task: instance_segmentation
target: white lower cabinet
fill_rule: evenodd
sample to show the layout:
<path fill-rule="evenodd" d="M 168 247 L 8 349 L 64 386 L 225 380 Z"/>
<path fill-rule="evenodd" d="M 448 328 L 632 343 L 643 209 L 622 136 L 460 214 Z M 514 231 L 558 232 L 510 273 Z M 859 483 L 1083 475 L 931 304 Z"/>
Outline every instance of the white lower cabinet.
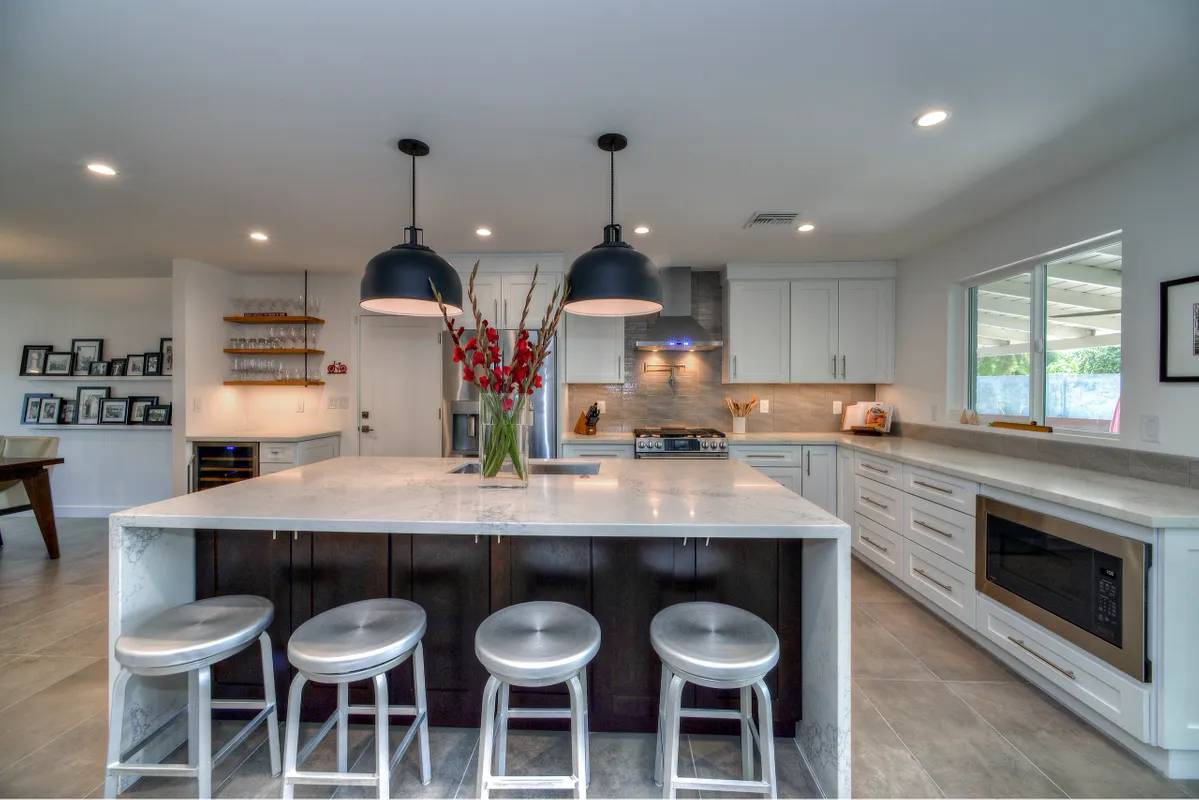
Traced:
<path fill-rule="evenodd" d="M 630 459 L 634 458 L 634 445 L 631 441 L 627 444 L 617 443 L 610 444 L 588 443 L 579 443 L 571 442 L 562 444 L 562 458 L 607 458 Z"/>
<path fill-rule="evenodd" d="M 912 589 L 949 614 L 955 617 L 968 627 L 974 627 L 976 591 L 972 573 L 914 542 L 904 541 L 901 580 Z"/>
<path fill-rule="evenodd" d="M 837 516 L 848 524 L 853 524 L 854 514 L 853 508 L 854 498 L 854 453 L 847 448 L 840 447 L 837 453 Z"/>
<path fill-rule="evenodd" d="M 976 539 L 975 518 L 916 496 L 905 494 L 903 498 L 903 514 L 900 532 L 904 537 L 925 547 L 968 571 L 975 571 L 975 543 Z"/>
<path fill-rule="evenodd" d="M 798 494 L 802 492 L 802 475 L 799 467 L 755 466 L 758 471 L 792 491 Z"/>
<path fill-rule="evenodd" d="M 1150 686 L 1136 681 L 987 597 L 978 595 L 977 630 L 991 642 L 1039 675 L 1142 741 L 1148 738 L 1151 701 Z"/>
<path fill-rule="evenodd" d="M 888 530 L 870 518 L 857 514 L 852 527 L 852 547 L 857 552 L 897 578 L 901 577 L 902 555 L 904 542 L 898 533 Z"/>
<path fill-rule="evenodd" d="M 836 515 L 838 508 L 836 454 L 836 446 L 821 446 L 807 445 L 802 448 L 802 496 L 806 499 L 832 514 Z"/>
<path fill-rule="evenodd" d="M 768 476 L 832 514 L 838 514 L 836 445 L 760 445 L 734 444 L 729 447 L 730 459 L 743 461 Z"/>
<path fill-rule="evenodd" d="M 902 494 L 898 489 L 858 475 L 855 481 L 854 490 L 854 512 L 872 519 L 893 531 L 899 532 L 902 512 Z"/>

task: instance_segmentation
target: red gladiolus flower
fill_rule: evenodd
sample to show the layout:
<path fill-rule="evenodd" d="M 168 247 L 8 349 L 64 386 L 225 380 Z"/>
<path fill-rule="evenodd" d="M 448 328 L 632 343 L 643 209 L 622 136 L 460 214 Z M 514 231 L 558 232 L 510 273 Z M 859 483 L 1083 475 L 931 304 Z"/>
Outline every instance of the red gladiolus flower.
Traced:
<path fill-rule="evenodd" d="M 500 350 L 498 346 L 491 346 L 489 349 L 489 354 L 492 362 L 501 362 L 501 355 Z"/>
<path fill-rule="evenodd" d="M 536 388 L 543 388 L 543 379 L 541 374 L 536 374 L 534 377 L 533 386 Z"/>
<path fill-rule="evenodd" d="M 473 337 L 466 343 L 465 349 L 470 350 L 477 349 L 479 345 L 477 338 Z"/>
<path fill-rule="evenodd" d="M 478 351 L 475 351 L 473 356 L 472 363 L 474 365 L 484 365 L 486 360 L 482 352 Z"/>
<path fill-rule="evenodd" d="M 511 411 L 514 405 L 514 400 L 510 397 L 505 397 L 503 401 L 503 407 L 504 411 Z"/>
<path fill-rule="evenodd" d="M 460 326 L 457 330 L 456 336 L 459 337 L 464 333 L 465 329 L 464 327 Z"/>
<path fill-rule="evenodd" d="M 486 332 L 487 339 L 491 342 L 495 343 L 498 339 L 498 332 L 493 328 L 488 328 Z"/>
<path fill-rule="evenodd" d="M 463 380 L 467 382 L 474 382 L 475 378 L 474 372 L 469 365 L 463 368 Z"/>
<path fill-rule="evenodd" d="M 479 376 L 478 380 L 479 386 L 483 389 L 488 389 L 490 382 L 488 375 L 484 374 Z"/>
<path fill-rule="evenodd" d="M 506 365 L 502 367 L 502 371 L 505 376 L 509 375 L 512 371 L 512 367 L 510 365 Z"/>
<path fill-rule="evenodd" d="M 461 347 L 455 347 L 453 351 L 452 358 L 453 363 L 458 363 L 462 361 L 465 357 L 464 352 Z"/>

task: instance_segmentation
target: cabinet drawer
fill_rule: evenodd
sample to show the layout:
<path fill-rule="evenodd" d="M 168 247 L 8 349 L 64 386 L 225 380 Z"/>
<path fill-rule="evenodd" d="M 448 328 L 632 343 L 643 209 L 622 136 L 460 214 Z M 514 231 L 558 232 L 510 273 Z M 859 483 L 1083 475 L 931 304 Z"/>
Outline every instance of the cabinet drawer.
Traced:
<path fill-rule="evenodd" d="M 939 473 L 904 463 L 901 472 L 901 487 L 904 491 L 966 514 L 974 516 L 978 485 L 962 479 L 946 476 Z"/>
<path fill-rule="evenodd" d="M 899 578 L 902 559 L 903 539 L 896 533 L 888 530 L 867 517 L 857 515 L 853 524 L 852 543 L 853 549 L 876 565 Z"/>
<path fill-rule="evenodd" d="M 916 543 L 907 540 L 903 549 L 903 566 L 901 579 L 916 592 L 927 598 L 930 602 L 956 618 L 972 629 L 975 624 L 975 611 L 976 593 L 973 574 Z"/>
<path fill-rule="evenodd" d="M 916 496 L 904 494 L 903 519 L 900 532 L 904 537 L 921 545 L 954 563 L 970 572 L 974 571 L 976 533 L 974 517 L 965 514 Z"/>
<path fill-rule="evenodd" d="M 261 442 L 259 452 L 259 459 L 261 463 L 285 463 L 294 464 L 296 460 L 296 453 L 297 447 L 295 443 Z"/>
<path fill-rule="evenodd" d="M 855 481 L 854 494 L 854 507 L 855 513 L 867 516 L 890 530 L 899 532 L 902 513 L 902 493 L 896 488 L 882 484 L 867 478 L 860 478 Z"/>
<path fill-rule="evenodd" d="M 630 459 L 634 457 L 634 449 L 631 443 L 627 445 L 617 444 L 610 445 L 588 444 L 575 444 L 571 443 L 562 445 L 563 458 L 625 458 Z"/>
<path fill-rule="evenodd" d="M 754 466 L 802 466 L 802 447 L 798 446 L 778 445 L 753 446 L 747 445 L 732 445 L 729 449 L 730 458 L 745 461 Z"/>
<path fill-rule="evenodd" d="M 286 463 L 281 462 L 277 463 L 260 463 L 259 476 L 267 475 L 293 468 L 295 465 L 291 463 Z"/>
<path fill-rule="evenodd" d="M 977 628 L 980 633 L 1004 651 L 1048 681 L 1141 740 L 1146 741 L 1149 735 L 1150 687 L 1134 680 L 986 596 L 979 595 Z"/>
<path fill-rule="evenodd" d="M 900 487 L 900 477 L 901 469 L 899 463 L 886 459 L 876 457 L 858 452 L 855 456 L 855 471 L 858 475 L 896 487 Z"/>

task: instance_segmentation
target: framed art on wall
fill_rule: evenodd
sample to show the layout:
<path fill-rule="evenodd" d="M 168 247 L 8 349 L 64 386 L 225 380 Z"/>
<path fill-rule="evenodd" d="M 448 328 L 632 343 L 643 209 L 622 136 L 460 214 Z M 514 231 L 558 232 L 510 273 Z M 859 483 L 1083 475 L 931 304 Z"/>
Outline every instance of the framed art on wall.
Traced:
<path fill-rule="evenodd" d="M 73 354 L 70 352 L 50 352 L 46 358 L 44 374 L 48 376 L 70 376 L 73 364 Z"/>
<path fill-rule="evenodd" d="M 35 376 L 45 374 L 45 369 L 47 357 L 54 348 L 49 345 L 25 345 L 23 348 L 19 376 Z"/>
<path fill-rule="evenodd" d="M 1199 275 L 1169 281 L 1161 283 L 1160 308 L 1160 382 L 1199 382 Z"/>
<path fill-rule="evenodd" d="M 107 398 L 100 401 L 100 415 L 99 424 L 106 425 L 124 425 L 128 423 L 129 411 L 129 398 Z"/>
<path fill-rule="evenodd" d="M 75 359 L 73 374 L 77 376 L 86 376 L 91 375 L 90 369 L 92 362 L 101 360 L 103 351 L 103 339 L 98 338 L 90 339 L 72 339 L 71 349 Z"/>
<path fill-rule="evenodd" d="M 90 366 L 88 376 L 98 376 L 103 377 L 109 375 L 109 362 L 105 361 L 93 361 Z"/>
<path fill-rule="evenodd" d="M 173 376 L 173 338 L 169 337 L 160 338 L 161 368 L 161 375 L 166 376 Z"/>
<path fill-rule="evenodd" d="M 76 424 L 76 413 L 77 405 L 75 400 L 67 398 L 63 400 L 61 404 L 59 424 Z"/>
<path fill-rule="evenodd" d="M 114 358 L 109 361 L 109 376 L 116 377 L 126 376 L 127 358 L 122 357 L 120 358 Z"/>
<path fill-rule="evenodd" d="M 41 401 L 38 418 L 38 424 L 58 424 L 61 407 L 62 398 L 56 397 L 45 397 Z"/>
<path fill-rule="evenodd" d="M 132 354 L 127 357 L 126 375 L 131 376 L 141 376 L 145 375 L 145 354 Z"/>
<path fill-rule="evenodd" d="M 149 406 L 146 411 L 144 425 L 158 425 L 163 426 L 171 424 L 171 404 L 154 405 Z"/>
<path fill-rule="evenodd" d="M 161 375 L 161 370 L 162 358 L 160 353 L 156 352 L 152 352 L 144 354 L 144 374 L 148 376 L 157 375 Z"/>
<path fill-rule="evenodd" d="M 76 407 L 77 411 L 77 424 L 92 425 L 99 424 L 101 406 L 101 402 L 109 397 L 109 387 L 105 386 L 81 387 L 77 391 Z"/>
<path fill-rule="evenodd" d="M 41 404 L 42 400 L 51 396 L 49 393 L 29 393 L 24 396 L 21 415 L 21 424 L 26 425 L 37 424 L 39 417 Z"/>

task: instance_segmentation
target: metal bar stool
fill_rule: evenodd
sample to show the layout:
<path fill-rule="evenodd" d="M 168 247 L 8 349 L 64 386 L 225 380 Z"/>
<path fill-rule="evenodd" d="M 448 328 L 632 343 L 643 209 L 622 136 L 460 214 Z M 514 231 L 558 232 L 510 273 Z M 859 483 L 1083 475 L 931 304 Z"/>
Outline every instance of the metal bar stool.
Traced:
<path fill-rule="evenodd" d="M 271 641 L 265 630 L 274 618 L 273 604 L 264 598 L 244 594 L 204 599 L 165 610 L 119 636 L 114 647 L 114 657 L 121 667 L 114 681 L 110 709 L 105 794 L 109 798 L 118 795 L 120 775 L 197 777 L 199 798 L 211 798 L 212 767 L 246 739 L 259 724 L 267 722 L 272 774 L 280 773 L 278 730 Z M 127 760 L 146 746 L 152 735 L 122 753 L 121 746 L 126 688 L 131 676 L 162 676 L 184 673 L 188 674 L 188 764 L 133 763 Z M 263 701 L 211 699 L 211 665 L 228 658 L 251 646 L 257 638 L 260 646 L 264 689 Z M 211 709 L 258 710 L 254 717 L 214 755 L 211 748 Z"/>
<path fill-rule="evenodd" d="M 421 784 L 428 785 L 431 780 L 428 722 L 422 640 L 427 627 L 425 611 L 419 605 L 403 599 L 377 598 L 340 606 L 310 619 L 295 630 L 288 644 L 288 659 L 298 672 L 289 689 L 285 742 L 283 799 L 293 798 L 295 785 L 376 786 L 379 799 L 390 797 L 390 774 L 415 738 L 419 737 Z M 304 746 L 299 748 L 299 723 L 302 688 L 309 681 L 337 685 L 338 707 Z M 374 715 L 376 764 L 374 773 L 347 773 L 348 718 L 350 714 Z M 387 672 L 412 657 L 416 705 L 388 705 Z M 337 730 L 337 772 L 298 771 L 297 766 L 303 763 L 336 724 Z M 375 697 L 374 706 L 348 704 L 348 683 L 373 678 Z M 393 753 L 389 748 L 390 716 L 413 716 L 406 733 Z"/>
<path fill-rule="evenodd" d="M 759 793 L 777 798 L 777 788 L 770 693 L 764 679 L 779 659 L 779 641 L 776 632 L 757 615 L 732 606 L 707 601 L 676 604 L 657 613 L 651 623 L 651 643 L 662 662 L 662 675 L 654 781 L 663 787 L 663 798 L 674 798 L 678 789 L 708 790 Z M 686 778 L 678 776 L 679 735 L 680 719 L 685 718 L 737 719 L 741 722 L 742 774 L 741 780 Z M 681 708 L 681 693 L 687 682 L 712 688 L 740 690 L 740 710 Z M 755 780 L 753 751 L 755 743 L 761 758 L 761 779 Z M 758 724 L 753 721 L 751 692 L 757 696 Z"/>
<path fill-rule="evenodd" d="M 578 798 L 585 798 L 589 772 L 586 668 L 600 648 L 600 625 L 584 610 L 565 603 L 542 601 L 513 605 L 489 616 L 477 629 L 475 640 L 476 655 L 490 674 L 483 696 L 476 798 L 488 798 L 490 790 L 569 789 Z M 507 725 L 510 718 L 567 718 L 571 719 L 572 772 L 570 776 L 506 776 Z M 508 708 L 509 686 L 542 687 L 565 682 L 570 696 L 570 709 Z M 491 773 L 494 752 L 496 774 Z M 497 696 L 500 702 L 497 721 Z"/>

